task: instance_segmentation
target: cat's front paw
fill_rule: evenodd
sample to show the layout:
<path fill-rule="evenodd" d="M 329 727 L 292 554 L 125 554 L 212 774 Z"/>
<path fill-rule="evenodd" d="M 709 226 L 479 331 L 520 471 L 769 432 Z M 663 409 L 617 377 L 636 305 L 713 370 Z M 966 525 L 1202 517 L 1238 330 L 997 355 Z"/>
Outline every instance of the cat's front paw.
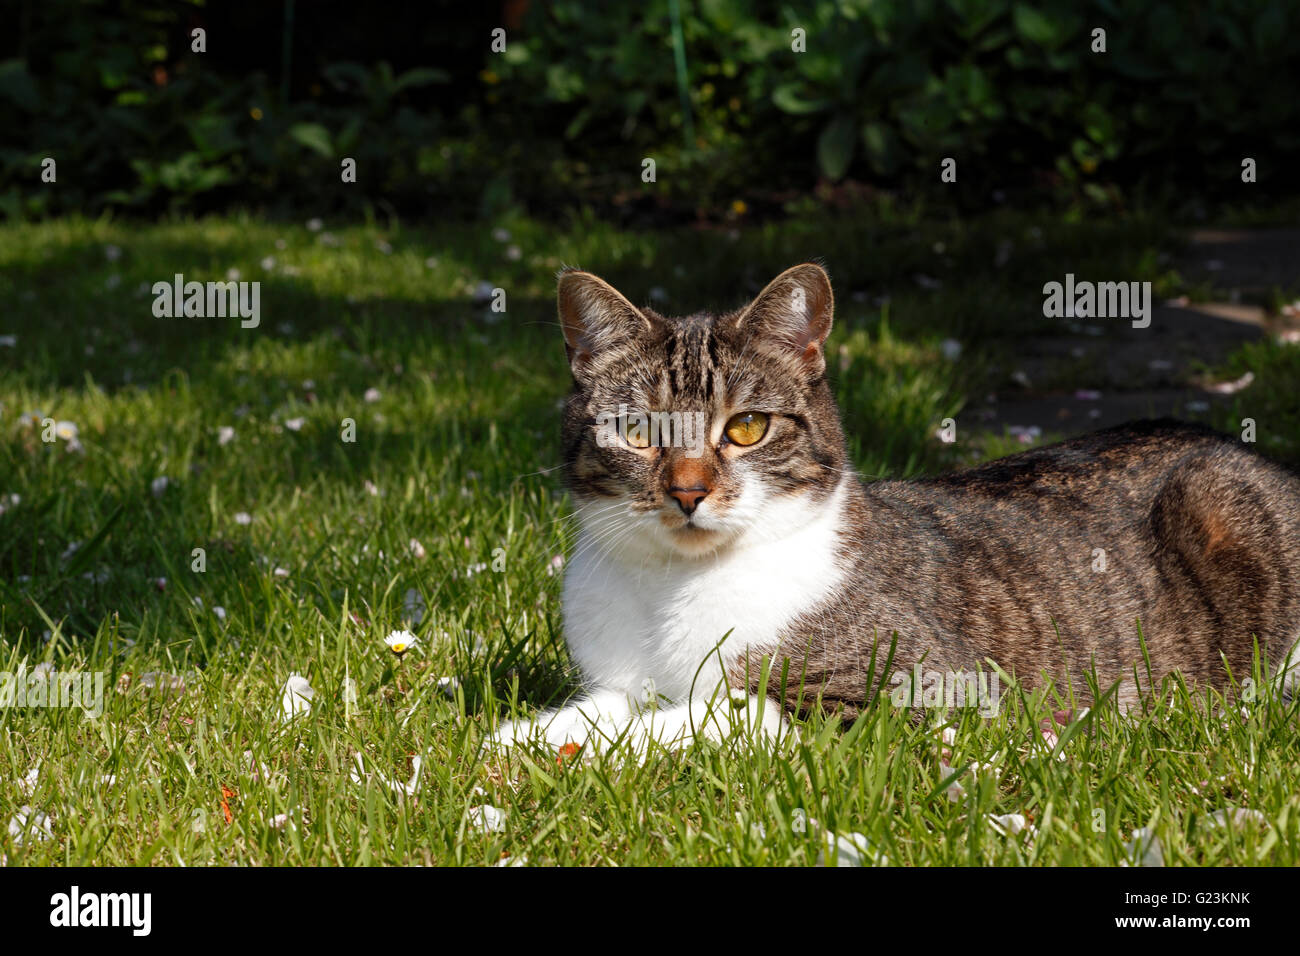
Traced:
<path fill-rule="evenodd" d="M 583 744 L 592 729 L 577 710 L 565 710 L 540 714 L 531 719 L 506 721 L 487 740 L 488 748 L 500 752 L 513 748 L 536 747 L 558 749 L 570 744 Z"/>
<path fill-rule="evenodd" d="M 502 751 L 540 740 L 544 729 L 534 720 L 516 720 L 502 723 L 497 730 L 488 736 L 486 740 L 489 750 Z"/>

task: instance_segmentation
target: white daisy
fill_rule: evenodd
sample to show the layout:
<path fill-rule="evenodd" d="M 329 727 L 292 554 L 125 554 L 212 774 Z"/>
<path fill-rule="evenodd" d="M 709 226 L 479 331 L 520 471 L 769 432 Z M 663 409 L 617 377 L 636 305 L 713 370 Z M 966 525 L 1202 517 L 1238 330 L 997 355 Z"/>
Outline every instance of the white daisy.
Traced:
<path fill-rule="evenodd" d="M 417 637 L 408 630 L 394 630 L 384 639 L 387 646 L 396 654 L 400 656 L 417 644 Z"/>

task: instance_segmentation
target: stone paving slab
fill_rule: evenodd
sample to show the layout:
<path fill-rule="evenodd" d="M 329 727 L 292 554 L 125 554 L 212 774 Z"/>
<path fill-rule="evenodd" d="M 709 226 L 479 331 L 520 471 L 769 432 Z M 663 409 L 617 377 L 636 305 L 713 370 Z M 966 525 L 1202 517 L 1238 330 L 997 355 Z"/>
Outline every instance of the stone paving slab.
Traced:
<path fill-rule="evenodd" d="M 1280 332 L 1279 322 L 1256 303 L 1269 301 L 1276 289 L 1291 290 L 1300 285 L 1300 230 L 1236 230 L 1202 229 L 1189 234 L 1187 247 L 1176 266 L 1189 281 L 1210 281 L 1216 289 L 1227 290 L 1233 301 L 1202 303 L 1173 302 L 1154 307 L 1149 328 L 1137 329 L 1126 319 L 1062 319 L 1063 333 L 1027 339 L 1013 358 L 1014 367 L 1006 368 L 1006 384 L 988 401 L 978 402 L 963 414 L 981 431 L 1003 432 L 1004 428 L 1020 427 L 1069 435 L 1149 416 L 1202 417 L 1213 405 L 1232 402 L 1232 395 L 1212 391 L 1207 370 L 1222 363 L 1245 343 Z"/>

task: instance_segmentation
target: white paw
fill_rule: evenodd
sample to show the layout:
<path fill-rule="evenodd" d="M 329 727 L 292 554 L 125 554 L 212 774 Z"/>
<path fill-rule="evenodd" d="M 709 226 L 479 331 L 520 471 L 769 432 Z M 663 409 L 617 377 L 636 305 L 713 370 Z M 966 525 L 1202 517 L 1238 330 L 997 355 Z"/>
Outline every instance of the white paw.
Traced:
<path fill-rule="evenodd" d="M 781 739 L 789 728 L 779 704 L 737 691 L 730 697 L 650 709 L 632 709 L 624 700 L 589 698 L 556 711 L 543 713 L 532 719 L 506 722 L 486 740 L 490 748 L 499 751 L 527 745 L 547 747 L 556 750 L 574 743 L 595 754 L 619 746 L 640 757 L 656 747 L 674 750 L 686 748 L 696 736 L 720 742 L 736 736 L 758 744 L 770 744 Z"/>
<path fill-rule="evenodd" d="M 504 722 L 498 730 L 486 739 L 490 749 L 502 751 L 517 747 L 538 746 L 557 749 L 571 743 L 583 744 L 592 728 L 575 709 L 566 708 L 559 711 L 543 713 L 531 719 Z"/>
<path fill-rule="evenodd" d="M 542 728 L 534 721 L 521 721 L 504 721 L 496 731 L 487 738 L 487 743 L 490 749 L 497 750 L 505 750 L 541 738 Z"/>

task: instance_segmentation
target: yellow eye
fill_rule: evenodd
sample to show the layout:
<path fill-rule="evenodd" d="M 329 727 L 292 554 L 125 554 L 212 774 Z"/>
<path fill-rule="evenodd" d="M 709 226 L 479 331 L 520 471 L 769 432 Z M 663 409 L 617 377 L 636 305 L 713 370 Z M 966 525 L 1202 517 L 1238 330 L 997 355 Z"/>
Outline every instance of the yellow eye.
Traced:
<path fill-rule="evenodd" d="M 769 421 L 768 416 L 760 412 L 745 412 L 732 416 L 728 421 L 724 430 L 725 436 L 736 445 L 745 446 L 753 445 L 764 436 L 768 428 Z"/>
<path fill-rule="evenodd" d="M 621 430 L 624 441 L 629 445 L 636 448 L 650 448 L 650 431 L 648 423 L 644 415 L 630 415 L 623 418 L 620 423 Z"/>

